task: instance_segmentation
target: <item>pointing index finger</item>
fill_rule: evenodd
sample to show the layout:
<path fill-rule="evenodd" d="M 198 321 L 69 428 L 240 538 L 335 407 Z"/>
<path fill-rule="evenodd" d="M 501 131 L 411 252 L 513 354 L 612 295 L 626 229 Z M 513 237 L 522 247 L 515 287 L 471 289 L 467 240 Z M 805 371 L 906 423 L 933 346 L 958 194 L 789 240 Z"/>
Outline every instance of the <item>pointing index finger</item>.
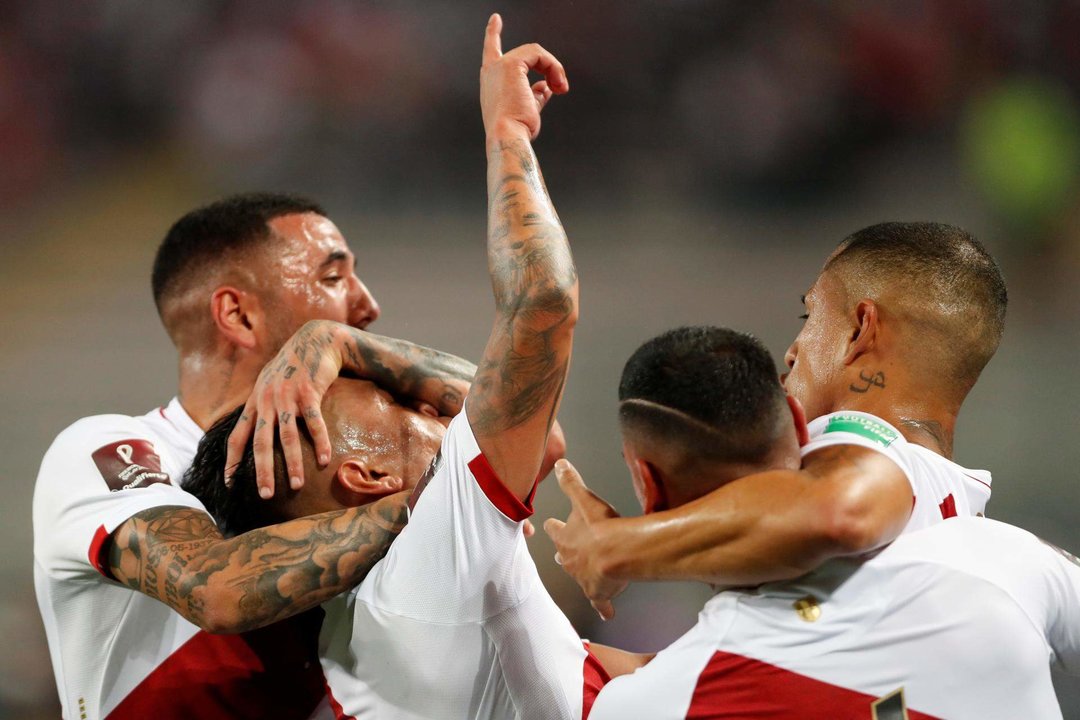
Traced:
<path fill-rule="evenodd" d="M 489 19 L 486 29 L 483 53 L 482 59 L 484 64 L 498 60 L 502 56 L 501 41 L 502 18 L 498 13 L 494 13 Z"/>
<path fill-rule="evenodd" d="M 582 491 L 588 491 L 581 476 L 570 462 L 565 459 L 559 459 L 555 465 L 555 469 L 557 481 L 561 491 L 569 498 L 572 504 L 576 505 Z"/>

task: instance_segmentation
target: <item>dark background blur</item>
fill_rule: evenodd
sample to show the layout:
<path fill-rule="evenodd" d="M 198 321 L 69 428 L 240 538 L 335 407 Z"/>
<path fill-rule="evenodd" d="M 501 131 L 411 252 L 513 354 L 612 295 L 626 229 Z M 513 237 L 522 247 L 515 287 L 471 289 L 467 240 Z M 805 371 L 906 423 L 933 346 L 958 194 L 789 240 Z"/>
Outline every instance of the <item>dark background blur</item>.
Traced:
<path fill-rule="evenodd" d="M 780 357 L 799 329 L 800 299 L 832 247 L 850 231 L 883 220 L 935 220 L 961 225 L 980 237 L 1003 264 L 1012 298 L 1005 341 L 959 417 L 957 461 L 996 473 L 990 513 L 1077 551 L 1080 539 L 1075 361 L 1080 351 L 1080 3 L 1049 0 L 957 0 L 953 2 L 729 2 L 624 0 L 525 2 L 285 2 L 5 0 L 0 8 L 0 392 L 7 417 L 0 441 L 0 639 L 0 718 L 56 717 L 59 708 L 32 589 L 30 503 L 38 462 L 55 433 L 80 416 L 105 412 L 139 414 L 168 401 L 175 389 L 175 355 L 153 311 L 148 274 L 155 247 L 173 220 L 189 209 L 226 193 L 254 189 L 298 190 L 324 201 L 360 259 L 359 272 L 385 310 L 375 329 L 477 358 L 489 329 L 492 306 L 484 259 L 485 203 L 483 137 L 476 97 L 483 24 L 493 9 L 505 15 L 504 47 L 538 40 L 565 62 L 573 91 L 549 105 L 537 151 L 576 254 L 583 308 L 562 417 L 572 458 L 592 486 L 625 513 L 637 512 L 615 436 L 615 389 L 622 362 L 641 341 L 676 324 L 715 323 L 753 331 Z M 638 586 L 619 599 L 617 619 L 601 625 L 551 560 L 552 546 L 542 535 L 530 542 L 548 585 L 584 636 L 638 650 L 656 649 L 689 627 L 709 590 L 689 585 Z M 567 505 L 551 482 L 538 498 L 538 518 L 565 516 Z M 1059 684 L 1066 717 L 1080 718 L 1080 682 Z"/>

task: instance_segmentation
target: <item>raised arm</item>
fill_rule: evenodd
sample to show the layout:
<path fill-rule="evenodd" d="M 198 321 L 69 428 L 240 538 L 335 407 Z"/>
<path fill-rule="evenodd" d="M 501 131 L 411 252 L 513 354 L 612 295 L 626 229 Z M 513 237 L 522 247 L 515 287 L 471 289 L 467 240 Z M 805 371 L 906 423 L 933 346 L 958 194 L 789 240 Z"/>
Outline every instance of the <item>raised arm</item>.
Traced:
<path fill-rule="evenodd" d="M 616 518 L 608 505 L 588 491 L 572 466 L 557 467 L 560 485 L 572 501 L 573 510 L 566 524 L 550 519 L 544 526 L 556 544 L 562 567 L 576 579 L 604 618 L 612 615 L 611 599 L 630 581 L 686 579 L 727 586 L 753 585 L 800 576 L 832 557 L 867 552 L 895 539 L 905 526 L 912 509 L 912 489 L 899 467 L 885 456 L 857 446 L 839 445 L 818 450 L 805 458 L 803 470 L 765 472 L 741 478 L 678 508 L 634 518 Z"/>
<path fill-rule="evenodd" d="M 331 321 L 313 320 L 301 327 L 262 371 L 229 440 L 226 468 L 233 468 L 242 456 L 248 439 L 254 434 L 253 446 L 259 490 L 262 498 L 272 497 L 274 485 L 273 463 L 274 429 L 278 428 L 292 488 L 297 489 L 303 485 L 303 467 L 297 418 L 302 417 L 321 465 L 327 462 L 331 452 L 329 438 L 321 412 L 321 400 L 326 390 L 343 369 L 365 379 L 372 380 L 391 393 L 429 405 L 440 415 L 453 416 L 459 412 L 476 368 L 472 363 L 452 355 L 400 340 L 377 335 Z"/>
<path fill-rule="evenodd" d="M 521 499 L 531 493 L 556 413 L 569 365 L 573 333 L 578 311 L 578 287 L 576 273 L 564 230 L 548 196 L 531 143 L 540 130 L 540 111 L 552 95 L 569 91 L 562 65 L 538 44 L 526 45 L 501 54 L 501 18 L 494 14 L 487 27 L 481 72 L 481 103 L 485 129 L 488 166 L 488 264 L 495 298 L 496 314 L 493 330 L 485 348 L 468 401 L 468 415 L 478 444 L 502 482 Z M 540 72 L 546 78 L 530 86 L 528 72 Z"/>
<path fill-rule="evenodd" d="M 164 602 L 192 623 L 212 633 L 243 632 L 278 621 L 319 604 L 357 585 L 384 553 L 405 524 L 407 493 L 400 493 L 368 505 L 301 518 L 284 524 L 265 527 L 225 540 L 210 516 L 201 510 L 172 506 L 155 507 L 137 514 L 115 529 L 103 560 L 113 578 L 131 588 Z"/>

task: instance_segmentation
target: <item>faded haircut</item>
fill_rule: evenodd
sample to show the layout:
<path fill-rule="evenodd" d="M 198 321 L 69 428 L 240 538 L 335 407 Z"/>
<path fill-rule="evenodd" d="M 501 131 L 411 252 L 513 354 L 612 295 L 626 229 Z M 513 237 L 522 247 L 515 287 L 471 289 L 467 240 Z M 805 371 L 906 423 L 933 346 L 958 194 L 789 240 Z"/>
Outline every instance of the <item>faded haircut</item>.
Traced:
<path fill-rule="evenodd" d="M 974 236 L 958 227 L 932 222 L 886 222 L 862 229 L 843 240 L 826 264 L 825 269 L 838 272 L 852 302 L 866 296 L 876 300 L 884 292 L 901 290 L 906 314 L 919 325 L 920 355 L 936 361 L 935 375 L 972 386 L 995 352 L 1003 334 L 1007 303 L 1007 290 L 1000 268 L 994 259 Z"/>
<path fill-rule="evenodd" d="M 272 237 L 268 222 L 281 216 L 303 213 L 327 214 L 320 205 L 302 196 L 276 193 L 247 193 L 230 196 L 187 213 L 172 226 L 158 248 L 154 262 L 151 281 L 155 304 L 169 334 L 175 341 L 176 321 L 170 312 L 171 299 L 181 295 L 193 283 L 204 277 L 212 267 L 233 255 Z"/>
<path fill-rule="evenodd" d="M 284 459 L 279 442 L 275 439 L 274 471 L 275 475 L 275 494 L 271 500 L 263 500 L 258 496 L 252 439 L 249 439 L 241 459 L 234 471 L 230 485 L 226 486 L 224 479 L 228 438 L 244 410 L 240 406 L 216 422 L 202 438 L 193 462 L 182 482 L 182 487 L 201 501 L 225 536 L 238 535 L 253 529 L 277 523 L 287 519 L 280 511 L 280 504 L 290 493 Z"/>
<path fill-rule="evenodd" d="M 766 459 L 785 430 L 788 413 L 786 400 L 772 357 L 762 343 L 751 335 L 720 327 L 695 326 L 674 329 L 644 343 L 626 363 L 619 386 L 620 422 L 624 430 L 681 450 L 686 464 L 701 462 L 740 463 L 760 463 Z"/>

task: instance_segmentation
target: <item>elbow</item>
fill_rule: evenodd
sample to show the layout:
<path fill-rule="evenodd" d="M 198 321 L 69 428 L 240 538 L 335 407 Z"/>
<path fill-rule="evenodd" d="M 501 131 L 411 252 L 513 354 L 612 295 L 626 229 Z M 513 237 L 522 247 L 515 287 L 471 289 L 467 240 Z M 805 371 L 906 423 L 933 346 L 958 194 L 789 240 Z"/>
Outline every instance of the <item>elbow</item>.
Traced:
<path fill-rule="evenodd" d="M 827 556 L 855 555 L 873 550 L 894 539 L 898 533 L 890 533 L 889 524 L 882 522 L 881 516 L 861 503 L 842 500 L 825 509 L 821 516 L 824 520 L 820 529 L 820 534 L 825 546 Z"/>
<path fill-rule="evenodd" d="M 251 629 L 249 620 L 245 619 L 240 612 L 235 598 L 223 597 L 217 594 L 209 594 L 204 600 L 200 610 L 196 611 L 189 610 L 183 614 L 185 618 L 206 632 L 214 634 L 237 634 Z"/>

